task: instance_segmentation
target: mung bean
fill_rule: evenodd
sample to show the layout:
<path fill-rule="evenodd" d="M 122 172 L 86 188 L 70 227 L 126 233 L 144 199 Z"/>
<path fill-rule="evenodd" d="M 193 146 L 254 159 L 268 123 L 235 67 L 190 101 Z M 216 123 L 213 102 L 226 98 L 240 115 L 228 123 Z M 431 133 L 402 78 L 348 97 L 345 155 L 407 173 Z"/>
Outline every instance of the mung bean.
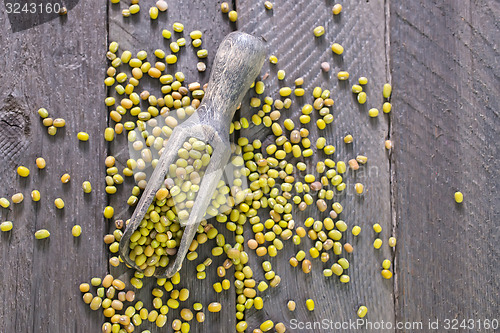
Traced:
<path fill-rule="evenodd" d="M 35 232 L 35 238 L 39 240 L 47 238 L 50 236 L 50 232 L 48 230 L 44 229 L 41 229 Z"/>

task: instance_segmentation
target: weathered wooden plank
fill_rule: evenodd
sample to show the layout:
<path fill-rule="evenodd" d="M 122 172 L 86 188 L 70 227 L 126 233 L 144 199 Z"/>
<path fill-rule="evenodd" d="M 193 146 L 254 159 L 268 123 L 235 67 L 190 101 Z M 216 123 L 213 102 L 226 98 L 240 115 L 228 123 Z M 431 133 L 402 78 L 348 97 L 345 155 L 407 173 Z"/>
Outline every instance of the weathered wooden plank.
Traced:
<path fill-rule="evenodd" d="M 393 281 L 383 280 L 380 274 L 382 260 L 393 256 L 386 244 L 378 251 L 373 249 L 374 232 L 371 225 L 377 222 L 383 227 L 382 239 L 386 242 L 392 231 L 390 200 L 389 160 L 383 144 L 388 134 L 389 120 L 383 113 L 376 119 L 370 119 L 367 114 L 368 109 L 374 107 L 381 109 L 382 100 L 381 89 L 386 80 L 385 35 L 384 3 L 359 1 L 341 3 L 344 8 L 340 16 L 332 16 L 333 2 L 313 1 L 273 1 L 274 7 L 272 11 L 266 11 L 262 2 L 239 0 L 237 4 L 239 29 L 265 38 L 269 46 L 269 55 L 274 54 L 280 59 L 277 65 L 266 64 L 262 73 L 270 73 L 266 81 L 266 96 L 278 97 L 278 90 L 283 86 L 294 87 L 294 79 L 304 77 L 306 96 L 301 98 L 293 97 L 291 110 L 282 110 L 281 124 L 286 117 L 292 118 L 298 127 L 301 108 L 305 103 L 313 103 L 312 90 L 316 86 L 331 90 L 335 104 L 333 108 L 334 122 L 322 131 L 318 131 L 315 124 L 318 115 L 315 110 L 309 127 L 313 146 L 318 136 L 323 136 L 338 149 L 332 159 L 347 161 L 359 154 L 368 156 L 369 162 L 358 171 L 347 175 L 347 193 L 336 196 L 329 204 L 338 201 L 345 207 L 341 217 L 350 227 L 344 238 L 354 246 L 354 252 L 345 256 L 352 264 L 349 273 L 352 282 L 345 286 L 335 278 L 323 278 L 322 270 L 331 266 L 337 258 L 330 250 L 331 258 L 327 265 L 313 259 L 313 272 L 307 276 L 298 268 L 292 269 L 287 260 L 300 249 L 308 250 L 315 243 L 308 239 L 303 239 L 301 246 L 295 246 L 289 241 L 284 250 L 275 258 L 270 259 L 277 274 L 282 277 L 282 283 L 277 289 L 266 292 L 264 309 L 260 311 L 251 310 L 246 317 L 250 329 L 256 328 L 265 320 L 282 321 L 290 331 L 303 332 L 317 332 L 319 328 L 307 329 L 292 323 L 292 319 L 304 322 L 319 322 L 324 319 L 336 322 L 346 322 L 357 319 L 356 311 L 361 304 L 369 308 L 368 320 L 394 322 Z M 360 107 L 350 89 L 360 76 L 367 76 L 370 82 L 366 88 L 368 102 Z M 304 213 L 294 211 L 296 226 L 302 226 L 306 217 L 311 216 L 322 219 L 327 216 L 318 212 L 314 205 Z M 252 138 L 274 140 L 269 130 L 260 128 L 241 133 Z M 258 280 L 264 278 L 260 266 L 262 260 L 252 250 L 250 260 Z M 319 151 L 311 159 L 306 159 L 311 166 L 308 172 L 318 175 L 315 171 L 315 163 L 327 157 Z M 362 182 L 367 190 L 364 197 L 355 196 L 353 187 L 355 182 Z M 334 41 L 344 46 L 345 50 L 342 56 L 334 55 L 329 48 Z M 335 76 L 339 70 L 347 70 L 350 74 L 349 82 L 339 82 Z M 313 28 L 322 24 L 327 31 L 322 38 L 314 38 Z M 306 298 L 313 298 L 316 302 L 316 311 L 308 312 L 305 307 Z M 349 229 L 355 225 L 361 225 L 362 234 L 355 240 Z M 293 314 L 286 309 L 286 304 L 289 299 L 297 301 L 297 309 Z M 329 73 L 323 73 L 319 67 L 322 61 L 328 62 L 332 68 Z M 275 75 L 279 69 L 286 70 L 286 79 L 279 83 Z M 347 134 L 353 134 L 354 144 L 344 145 L 343 137 Z M 242 109 L 242 115 L 249 119 L 256 110 Z M 247 238 L 253 236 L 250 229 L 246 234 Z M 349 328 L 345 331 L 355 331 Z"/>
<path fill-rule="evenodd" d="M 0 75 L 0 170 L 2 186 L 0 196 L 8 197 L 17 192 L 24 192 L 24 202 L 6 209 L 0 208 L 0 221 L 13 220 L 14 229 L 0 236 L 0 259 L 4 265 L 0 273 L 0 294 L 3 304 L 0 314 L 0 332 L 98 332 L 102 323 L 97 313 L 93 313 L 82 301 L 78 284 L 99 272 L 105 263 L 105 254 L 101 238 L 104 232 L 102 212 L 105 195 L 102 187 L 97 186 L 102 180 L 104 170 L 101 160 L 106 150 L 101 136 L 105 125 L 101 120 L 106 118 L 101 99 L 105 96 L 102 80 L 105 64 L 102 55 L 106 42 L 106 9 L 104 3 L 98 4 L 83 1 L 63 17 L 24 31 L 12 33 L 5 9 L 0 14 L 2 56 L 0 60 L 2 71 Z M 37 113 L 39 107 L 45 107 L 53 118 L 63 117 L 68 125 L 54 137 L 49 136 Z M 50 240 L 36 241 L 33 234 L 40 227 L 51 231 Z M 32 170 L 28 179 L 20 179 L 15 170 L 18 165 L 25 165 Z M 80 186 L 84 180 L 92 181 L 95 191 L 85 196 Z M 75 135 L 80 131 L 87 131 L 91 137 L 88 143 L 79 143 Z M 71 227 L 79 223 L 83 230 L 82 236 L 75 240 L 71 234 Z M 40 156 L 47 160 L 46 170 L 37 170 L 34 159 Z M 53 202 L 56 197 L 64 198 L 66 206 L 62 212 L 56 209 Z M 41 191 L 42 199 L 37 204 L 31 201 L 30 194 L 33 189 Z M 59 179 L 66 171 L 72 176 L 71 183 L 63 185 Z"/>
<path fill-rule="evenodd" d="M 500 11 L 498 2 L 490 1 L 452 2 L 428 1 L 408 2 L 391 2 L 391 57 L 394 87 L 394 119 L 393 134 L 395 145 L 394 154 L 398 244 L 396 254 L 398 267 L 397 274 L 397 293 L 396 320 L 429 322 L 439 320 L 443 331 L 444 319 L 473 320 L 498 319 L 499 288 L 500 284 L 498 206 L 499 167 L 497 144 L 499 136 L 499 83 L 498 18 Z M 464 204 L 455 204 L 453 193 L 458 190 L 464 193 Z M 471 331 L 478 331 L 477 324 Z M 470 331 L 459 327 L 459 331 Z"/>
<path fill-rule="evenodd" d="M 141 12 L 128 18 L 122 16 L 121 10 L 127 8 L 128 4 L 109 5 L 109 41 L 117 41 L 120 46 L 119 54 L 124 50 L 129 50 L 134 54 L 142 49 L 148 52 L 148 59 L 153 65 L 156 60 L 153 53 L 155 49 L 162 49 L 170 55 L 169 43 L 182 37 L 186 38 L 187 45 L 179 50 L 177 65 L 169 66 L 166 71 L 170 74 L 180 71 L 184 73 L 187 83 L 199 81 L 202 85 L 208 82 L 212 62 L 220 42 L 232 29 L 227 18 L 220 11 L 220 1 L 195 2 L 185 1 L 168 1 L 168 11 L 160 14 L 156 21 L 150 20 L 148 12 L 150 6 L 141 6 Z M 216 295 L 211 284 L 223 280 L 216 275 L 216 267 L 222 265 L 224 257 L 213 257 L 213 263 L 207 270 L 206 280 L 197 280 L 195 267 L 211 255 L 210 251 L 215 244 L 215 240 L 211 240 L 200 246 L 198 260 L 185 262 L 180 272 L 182 281 L 175 289 L 187 288 L 192 292 L 188 302 L 183 302 L 177 310 L 169 309 L 167 325 L 170 329 L 173 319 L 181 319 L 179 313 L 182 308 L 192 308 L 193 303 L 200 302 L 205 306 L 204 310 L 207 322 L 202 325 L 194 320 L 190 322 L 191 330 L 197 332 L 224 332 L 235 325 L 235 297 L 234 289 Z M 135 183 L 130 177 L 116 195 L 109 196 L 109 203 L 116 208 L 116 218 L 128 219 L 133 211 L 126 202 Z M 110 146 L 110 153 L 116 157 L 120 172 L 126 165 L 127 159 L 131 158 L 126 133 L 118 136 Z M 202 31 L 203 48 L 208 50 L 209 56 L 203 61 L 207 66 L 207 71 L 199 73 L 195 65 L 200 61 L 196 55 L 196 50 L 191 45 L 189 33 L 194 30 Z M 151 289 L 155 286 L 155 279 L 144 279 L 144 288 L 138 292 L 138 299 L 142 300 L 148 309 L 152 309 Z M 161 97 L 160 84 L 157 80 L 144 78 L 136 91 L 147 90 L 156 97 Z M 206 309 L 206 305 L 217 300 L 224 306 L 220 314 L 211 314 Z M 113 275 L 124 276 L 124 280 L 128 281 L 133 271 L 122 268 L 109 267 Z M 234 243 L 234 235 L 216 221 L 209 221 L 224 234 L 227 242 Z M 149 329 L 153 332 L 160 332 L 166 330 L 157 328 L 154 323 L 145 322 L 140 329 Z M 184 33 L 174 33 L 172 26 L 175 21 L 184 24 Z M 163 28 L 172 31 L 172 38 L 168 40 L 162 37 Z M 228 278 L 233 282 L 234 269 L 228 271 Z M 111 88 L 111 95 L 116 97 L 118 101 L 120 96 Z M 121 66 L 125 73 L 129 73 L 128 66 Z M 137 120 L 127 115 L 125 120 Z M 114 122 L 110 120 L 110 126 L 114 127 Z"/>

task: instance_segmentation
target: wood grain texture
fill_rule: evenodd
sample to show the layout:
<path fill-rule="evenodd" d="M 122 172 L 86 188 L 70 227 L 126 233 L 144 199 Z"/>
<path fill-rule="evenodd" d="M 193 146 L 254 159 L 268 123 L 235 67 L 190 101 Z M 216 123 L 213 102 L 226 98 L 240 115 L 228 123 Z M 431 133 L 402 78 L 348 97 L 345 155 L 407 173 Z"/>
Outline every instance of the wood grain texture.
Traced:
<path fill-rule="evenodd" d="M 105 94 L 101 79 L 106 66 L 102 59 L 102 51 L 106 46 L 106 10 L 104 2 L 100 5 L 83 1 L 66 15 L 26 31 L 12 33 L 5 10 L 0 11 L 2 56 L 0 60 L 0 178 L 1 182 L 0 197 L 9 197 L 16 192 L 22 192 L 25 198 L 23 203 L 6 209 L 0 208 L 0 221 L 11 220 L 14 225 L 13 231 L 0 234 L 0 260 L 3 266 L 0 272 L 0 296 L 3 305 L 0 311 L 0 332 L 98 332 L 101 325 L 100 315 L 92 312 L 81 300 L 78 284 L 94 275 L 99 275 L 105 264 L 105 254 L 101 236 L 105 227 L 102 213 L 104 198 L 103 188 L 99 186 L 104 170 L 101 160 L 106 151 L 101 134 L 105 126 L 101 120 L 106 117 L 102 102 Z M 39 107 L 45 107 L 53 118 L 65 118 L 67 126 L 54 137 L 49 136 L 37 113 Z M 51 233 L 50 239 L 36 241 L 33 232 L 46 227 Z M 32 171 L 28 179 L 22 179 L 15 173 L 18 165 L 26 165 Z M 92 181 L 95 191 L 85 196 L 80 185 L 86 180 Z M 79 239 L 74 239 L 70 231 L 75 224 L 81 224 L 83 232 Z M 40 156 L 47 160 L 46 170 L 37 170 L 34 159 Z M 80 143 L 76 136 L 80 130 L 91 134 L 88 143 Z M 37 204 L 31 201 L 30 194 L 33 189 L 39 189 L 42 199 Z M 58 197 L 65 199 L 66 207 L 60 211 L 55 208 L 54 199 Z M 71 183 L 63 185 L 59 179 L 66 171 L 72 176 Z"/>
<path fill-rule="evenodd" d="M 261 1 L 240 0 L 235 2 L 239 14 L 238 27 L 243 31 L 267 38 L 269 53 L 279 56 L 278 66 L 266 64 L 262 74 L 269 72 L 265 94 L 275 98 L 281 86 L 292 86 L 295 78 L 303 76 L 308 97 L 315 86 L 331 89 L 335 104 L 333 111 L 336 120 L 321 134 L 337 148 L 335 159 L 347 160 L 359 154 L 367 155 L 370 162 L 354 175 L 349 173 L 348 194 L 335 198 L 345 206 L 341 217 L 351 226 L 360 224 L 363 233 L 355 240 L 348 232 L 345 239 L 355 246 L 354 253 L 345 257 L 351 262 L 349 286 L 321 276 L 324 265 L 315 259 L 310 277 L 289 266 L 288 260 L 299 248 L 306 250 L 313 245 L 308 238 L 299 247 L 287 242 L 284 250 L 270 262 L 283 281 L 278 288 L 265 292 L 263 311 L 248 310 L 246 318 L 251 330 L 267 319 L 284 322 L 291 332 L 318 332 L 318 329 L 290 329 L 290 320 L 312 321 L 326 319 L 336 322 L 356 319 L 358 305 L 368 305 L 368 320 L 389 322 L 458 319 L 493 319 L 498 313 L 500 279 L 499 256 L 498 148 L 499 126 L 498 3 L 492 0 L 463 2 L 427 0 L 413 1 L 354 1 L 344 4 L 341 16 L 331 16 L 332 1 L 276 0 L 272 11 L 266 11 Z M 187 82 L 207 83 L 215 51 L 226 34 L 236 27 L 219 11 L 220 1 L 169 1 L 169 10 L 152 23 L 142 2 L 141 14 L 123 19 L 120 5 L 82 1 L 65 16 L 22 32 L 12 33 L 5 11 L 0 11 L 0 44 L 3 48 L 0 67 L 0 198 L 23 191 L 25 202 L 0 211 L 0 221 L 13 220 L 14 230 L 0 235 L 0 297 L 4 303 L 0 311 L 0 332 L 99 332 L 104 318 L 82 302 L 78 284 L 95 276 L 103 277 L 108 271 L 128 282 L 132 271 L 108 267 L 109 251 L 103 246 L 102 236 L 114 229 L 101 216 L 106 203 L 115 207 L 115 218 L 129 218 L 133 210 L 125 205 L 134 181 L 128 178 L 116 195 L 107 198 L 104 192 L 104 158 L 109 154 L 116 156 L 120 172 L 124 168 L 129 152 L 124 134 L 108 146 L 101 137 L 106 123 L 114 127 L 101 100 L 107 95 L 101 81 L 105 78 L 107 40 L 120 42 L 120 51 L 145 49 L 151 56 L 155 48 L 168 49 L 168 43 L 161 38 L 161 30 L 181 21 L 185 27 L 184 38 L 193 29 L 203 30 L 203 47 L 209 50 L 206 73 L 196 72 L 197 56 L 190 46 L 181 51 L 178 64 L 171 70 L 184 72 Z M 206 324 L 191 323 L 192 332 L 234 332 L 236 295 L 233 289 L 216 295 L 211 284 L 221 280 L 214 271 L 224 258 L 215 258 L 204 280 L 194 279 L 195 266 L 210 256 L 213 240 L 199 247 L 200 258 L 183 266 L 180 286 L 191 289 L 191 298 L 180 307 L 191 307 L 193 303 L 219 301 L 224 305 L 221 314 L 208 314 Z M 379 252 L 372 249 L 374 234 L 371 227 L 376 221 L 382 225 L 384 242 L 392 234 L 394 218 L 397 222 L 396 279 L 387 282 L 380 277 L 381 260 L 394 257 L 385 244 Z M 382 113 L 375 122 L 367 117 L 368 108 L 382 106 L 381 87 L 391 76 L 394 87 L 392 120 Z M 48 136 L 35 110 L 45 106 L 53 116 L 66 118 L 67 126 L 54 137 Z M 359 76 L 369 77 L 367 105 L 359 107 L 349 89 Z M 295 98 L 291 109 L 282 113 L 296 121 L 301 106 L 312 101 L 311 97 Z M 240 133 L 269 143 L 273 138 L 269 130 L 261 127 Z M 250 250 L 250 262 L 257 281 L 264 280 L 260 259 Z M 147 279 L 138 297 L 150 308 L 152 281 Z M 362 198 L 352 195 L 352 186 L 357 180 L 365 184 L 368 193 Z M 35 241 L 33 233 L 42 227 L 51 230 L 50 240 Z M 332 42 L 340 42 L 345 48 L 344 56 L 334 56 L 329 47 Z M 28 179 L 20 179 L 14 171 L 21 164 L 32 169 Z M 348 83 L 339 83 L 334 75 L 342 68 L 352 75 Z M 33 160 L 42 155 L 48 162 L 47 170 L 37 171 Z M 326 35 L 318 39 L 313 38 L 312 29 L 320 24 L 326 27 Z M 90 196 L 81 193 L 82 181 L 91 180 L 94 190 Z M 79 240 L 71 237 L 71 227 L 78 222 L 84 230 Z M 382 144 L 388 136 L 394 141 L 393 155 L 388 156 Z M 295 216 L 297 225 L 302 225 L 306 216 L 318 216 L 313 209 Z M 30 202 L 30 191 L 36 188 L 43 194 L 41 203 Z M 91 137 L 89 143 L 78 143 L 76 132 L 87 131 Z M 462 205 L 454 204 L 453 193 L 460 189 L 466 197 Z M 65 199 L 66 208 L 59 212 L 52 203 L 57 196 Z M 304 308 L 307 297 L 316 300 L 316 310 L 311 313 Z M 248 109 L 248 95 L 240 114 L 248 119 L 255 110 Z M 159 93 L 160 85 L 144 81 L 142 88 Z M 223 225 L 213 222 L 232 244 L 235 240 Z M 320 63 L 327 60 L 333 68 L 327 75 L 320 71 Z M 353 134 L 355 142 L 348 147 L 341 140 L 346 133 Z M 295 314 L 285 308 L 289 298 L 298 302 Z M 62 185 L 59 179 L 67 171 L 73 176 L 70 184 Z M 277 69 L 284 69 L 288 75 L 283 83 L 276 80 Z M 168 325 L 179 316 L 178 310 L 170 310 Z M 140 328 L 163 332 L 148 322 Z M 388 40 L 387 27 L 391 30 L 390 48 L 385 47 Z M 392 203 L 395 213 L 391 216 L 391 177 L 393 194 Z M 311 138 L 316 139 L 319 131 L 311 129 Z M 314 162 L 325 156 L 318 154 L 311 158 Z M 233 268 L 226 273 L 232 281 Z M 251 229 L 244 236 L 252 237 Z"/>
<path fill-rule="evenodd" d="M 398 300 L 396 314 L 398 320 L 419 321 L 454 319 L 498 319 L 500 275 L 499 256 L 499 164 L 497 143 L 499 136 L 499 38 L 498 34 L 500 7 L 496 1 L 477 1 L 463 2 L 422 0 L 410 2 L 391 2 L 391 63 L 394 87 L 394 119 L 393 134 L 395 145 L 394 153 L 398 231 L 397 264 L 399 268 L 397 276 Z M 456 204 L 452 196 L 457 189 L 464 193 L 464 204 Z"/>
<path fill-rule="evenodd" d="M 281 124 L 286 117 L 291 117 L 300 128 L 298 118 L 303 104 L 313 103 L 312 90 L 316 86 L 331 90 L 335 104 L 332 109 L 335 121 L 319 134 L 316 127 L 317 111 L 313 112 L 312 123 L 306 126 L 311 132 L 310 138 L 314 146 L 318 136 L 323 136 L 338 149 L 332 159 L 347 161 L 359 154 L 368 156 L 369 162 L 356 172 L 348 171 L 346 193 L 335 197 L 329 204 L 338 201 L 344 206 L 344 212 L 340 216 L 350 227 L 344 238 L 354 246 L 354 253 L 345 256 L 352 264 L 347 273 L 351 276 L 351 283 L 344 285 L 335 278 L 324 278 L 322 270 L 331 266 L 337 258 L 330 250 L 331 260 L 326 264 L 321 263 L 319 259 L 313 259 L 313 272 L 307 276 L 298 268 L 292 269 L 287 260 L 301 248 L 306 251 L 315 244 L 306 237 L 300 246 L 295 246 L 289 241 L 277 257 L 270 260 L 276 273 L 282 277 L 282 283 L 278 288 L 265 292 L 263 311 L 249 311 L 246 318 L 250 329 L 256 328 L 267 319 L 284 323 L 291 332 L 318 332 L 319 329 L 293 328 L 292 319 L 304 322 L 325 320 L 339 322 L 357 319 L 356 312 L 360 305 L 365 305 L 369 308 L 368 320 L 394 322 L 393 281 L 383 280 L 380 274 L 382 260 L 393 256 L 386 243 L 381 250 L 373 250 L 373 241 L 376 237 L 372 229 L 373 223 L 380 223 L 383 228 L 381 238 L 386 242 L 392 231 L 390 196 L 389 159 L 384 147 L 384 141 L 388 135 L 389 119 L 383 113 L 376 119 L 369 119 L 367 109 L 374 107 L 381 109 L 382 102 L 381 89 L 386 80 L 385 35 L 385 16 L 383 3 L 374 1 L 341 2 L 344 8 L 340 16 L 332 16 L 333 2 L 327 1 L 273 1 L 274 7 L 272 11 L 267 11 L 261 2 L 237 1 L 239 29 L 257 36 L 261 35 L 268 41 L 268 52 L 277 56 L 279 60 L 278 65 L 266 64 L 262 73 L 268 73 L 265 96 L 279 98 L 278 89 L 284 86 L 294 87 L 294 79 L 303 76 L 306 95 L 300 98 L 292 97 L 293 103 L 290 110 L 282 110 Z M 360 76 L 367 76 L 370 82 L 365 88 L 369 102 L 360 107 L 350 89 Z M 274 139 L 269 130 L 261 127 L 242 132 L 244 136 L 269 142 Z M 311 216 L 323 219 L 327 215 L 318 212 L 314 205 L 303 213 L 295 211 L 294 216 L 297 226 L 302 226 L 306 217 Z M 263 260 L 252 251 L 250 262 L 258 279 L 263 279 L 263 271 L 259 266 Z M 318 152 L 307 160 L 312 165 L 308 171 L 316 175 L 315 164 L 326 157 L 322 152 Z M 355 182 L 362 182 L 367 190 L 364 197 L 355 196 L 353 187 Z M 330 48 L 333 41 L 342 44 L 345 49 L 343 56 L 334 55 Z M 350 72 L 349 82 L 339 82 L 335 76 L 340 69 Z M 308 297 L 316 301 L 316 308 L 313 313 L 306 310 L 305 301 Z M 314 38 L 313 29 L 322 24 L 327 32 L 320 38 Z M 293 314 L 286 309 L 286 302 L 292 298 L 297 304 L 297 309 Z M 361 235 L 354 239 L 350 232 L 353 225 L 360 225 L 362 229 Z M 287 78 L 279 83 L 275 75 L 279 69 L 285 70 Z M 327 73 L 321 72 L 320 65 L 325 60 L 333 68 Z M 344 145 L 343 137 L 347 134 L 353 134 L 354 144 Z M 256 110 L 242 109 L 242 115 L 249 119 Z M 252 237 L 253 233 L 250 229 L 246 234 L 247 238 Z"/>
<path fill-rule="evenodd" d="M 200 82 L 202 86 L 208 82 L 212 63 L 219 45 L 227 34 L 231 32 L 234 26 L 220 11 L 220 1 L 193 2 L 189 1 L 168 1 L 168 12 L 160 12 L 157 21 L 150 20 L 148 12 L 150 6 L 141 4 L 141 12 L 128 18 L 123 18 L 121 10 L 128 7 L 123 1 L 115 5 L 108 2 L 109 42 L 116 41 L 120 44 L 119 54 L 124 50 L 130 50 L 134 55 L 142 49 L 148 52 L 148 61 L 154 62 L 154 50 L 159 48 L 170 54 L 169 43 L 182 37 L 186 38 L 187 45 L 179 50 L 177 64 L 167 67 L 167 73 L 172 74 L 178 71 L 184 72 L 186 78 L 185 82 Z M 169 309 L 167 326 L 158 329 L 154 323 L 145 322 L 140 329 L 148 329 L 152 332 L 161 332 L 171 329 L 171 324 L 174 319 L 180 319 L 179 311 L 183 308 L 192 308 L 193 303 L 202 302 L 207 322 L 201 325 L 194 320 L 190 323 L 192 332 L 223 332 L 235 326 L 235 296 L 234 289 L 218 294 L 213 290 L 212 283 L 223 280 L 216 275 L 216 268 L 224 262 L 222 257 L 213 257 L 213 262 L 207 270 L 206 280 L 196 280 L 196 266 L 211 256 L 211 248 L 216 245 L 214 240 L 209 240 L 206 244 L 200 245 L 198 259 L 192 262 L 186 260 L 180 272 L 181 282 L 175 289 L 187 288 L 192 292 L 188 301 L 181 304 L 178 310 Z M 115 207 L 115 218 L 128 219 L 132 214 L 134 208 L 129 208 L 126 202 L 135 183 L 130 177 L 115 195 L 109 196 L 109 204 Z M 114 142 L 109 145 L 109 154 L 116 156 L 119 171 L 123 169 L 130 155 L 126 135 L 117 135 Z M 208 57 L 202 61 L 207 65 L 207 70 L 201 74 L 195 67 L 199 60 L 196 55 L 196 50 L 190 45 L 191 39 L 188 34 L 194 30 L 200 30 L 203 34 L 201 47 L 208 50 Z M 144 279 L 144 286 L 138 293 L 137 299 L 142 299 L 147 309 L 152 309 L 152 301 L 151 290 L 156 286 L 155 279 Z M 147 90 L 157 97 L 161 96 L 160 83 L 156 80 L 144 78 L 136 91 Z M 129 269 L 109 267 L 111 273 L 128 281 L 133 271 Z M 223 304 L 222 312 L 215 314 L 209 313 L 206 309 L 207 305 L 215 300 Z M 234 244 L 234 235 L 223 226 L 214 221 L 215 227 L 225 235 L 226 241 Z M 174 33 L 172 26 L 177 21 L 184 25 L 184 33 Z M 172 38 L 168 40 L 164 39 L 161 33 L 164 28 L 172 31 Z M 232 267 L 227 273 L 230 278 L 235 274 Z M 113 128 L 114 122 L 109 119 L 109 125 Z M 119 98 L 113 89 L 111 95 Z M 125 117 L 125 121 L 134 119 Z M 109 231 L 113 231 L 112 225 Z"/>

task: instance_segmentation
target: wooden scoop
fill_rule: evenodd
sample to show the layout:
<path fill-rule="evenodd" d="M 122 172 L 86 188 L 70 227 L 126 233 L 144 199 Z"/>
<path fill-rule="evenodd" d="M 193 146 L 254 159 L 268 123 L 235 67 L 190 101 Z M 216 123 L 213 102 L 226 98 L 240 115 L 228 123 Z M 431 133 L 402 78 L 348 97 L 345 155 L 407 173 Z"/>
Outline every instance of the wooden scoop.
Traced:
<path fill-rule="evenodd" d="M 207 90 L 200 106 L 186 121 L 175 128 L 144 191 L 120 241 L 120 254 L 125 263 L 137 270 L 141 270 L 129 256 L 130 250 L 130 238 L 133 233 L 140 225 L 142 220 L 164 181 L 170 165 L 176 161 L 178 151 L 189 138 L 194 137 L 212 146 L 213 150 L 210 162 L 207 167 L 194 205 L 187 221 L 183 222 L 184 233 L 174 261 L 172 259 L 167 267 L 157 267 L 154 276 L 159 277 L 171 277 L 180 269 L 200 223 L 204 215 L 230 156 L 229 130 L 231 121 L 237 108 L 244 96 L 259 73 L 265 60 L 265 51 L 264 42 L 260 39 L 241 32 L 232 32 L 224 39 L 218 49 L 213 65 Z"/>

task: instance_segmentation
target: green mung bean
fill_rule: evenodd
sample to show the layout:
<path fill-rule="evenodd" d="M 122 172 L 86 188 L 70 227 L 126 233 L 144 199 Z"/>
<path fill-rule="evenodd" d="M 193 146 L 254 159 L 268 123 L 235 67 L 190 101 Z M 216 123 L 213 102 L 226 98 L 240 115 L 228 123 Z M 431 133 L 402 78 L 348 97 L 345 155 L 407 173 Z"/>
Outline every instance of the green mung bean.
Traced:
<path fill-rule="evenodd" d="M 390 98 L 392 91 L 392 87 L 389 83 L 385 83 L 387 84 L 384 84 L 383 89 L 383 97 L 387 99 Z"/>
<path fill-rule="evenodd" d="M 335 15 L 339 15 L 341 13 L 342 9 L 342 5 L 340 4 L 335 4 L 332 9 L 332 13 Z"/>
<path fill-rule="evenodd" d="M 344 52 L 344 48 L 339 44 L 337 43 L 335 43 L 331 45 L 331 49 L 335 54 L 340 55 Z"/>
<path fill-rule="evenodd" d="M 229 20 L 232 22 L 236 22 L 238 17 L 238 15 L 236 11 L 233 10 L 228 13 Z"/>
<path fill-rule="evenodd" d="M 47 238 L 50 236 L 50 232 L 48 230 L 44 229 L 41 229 L 35 232 L 35 238 L 39 240 Z"/>
<path fill-rule="evenodd" d="M 315 37 L 319 37 L 322 36 L 325 32 L 325 28 L 323 26 L 319 26 L 315 28 L 314 27 L 313 32 Z"/>
<path fill-rule="evenodd" d="M 10 221 L 5 221 L 1 223 L 0 224 L 0 229 L 2 232 L 6 232 L 12 230 L 13 226 L 13 223 Z"/>

